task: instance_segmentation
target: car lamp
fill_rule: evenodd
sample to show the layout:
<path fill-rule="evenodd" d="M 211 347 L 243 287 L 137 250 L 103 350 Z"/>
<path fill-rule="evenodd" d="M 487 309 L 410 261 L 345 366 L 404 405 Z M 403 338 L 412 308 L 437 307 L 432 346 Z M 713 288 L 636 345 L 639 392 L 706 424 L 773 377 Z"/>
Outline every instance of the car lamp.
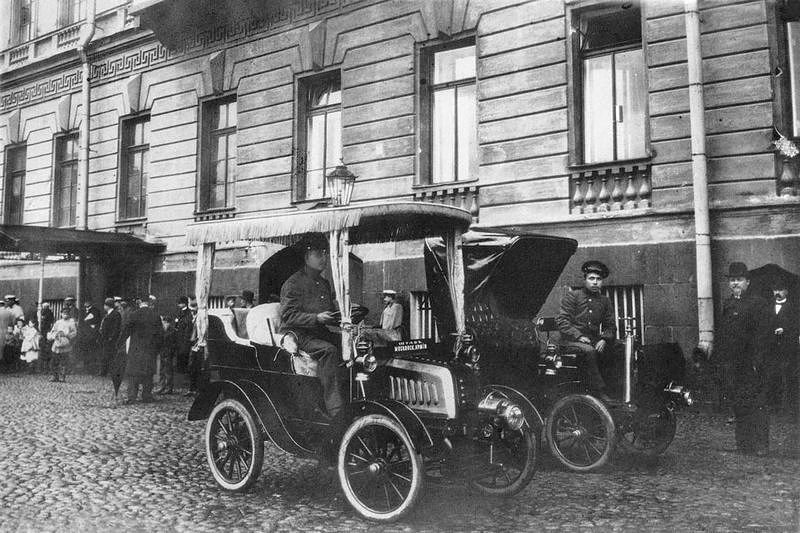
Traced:
<path fill-rule="evenodd" d="M 496 416 L 504 422 L 508 428 L 514 431 L 519 430 L 523 425 L 525 421 L 524 413 L 520 407 L 506 398 L 503 394 L 493 391 L 480 401 L 478 407 L 479 411 Z"/>
<path fill-rule="evenodd" d="M 508 428 L 514 431 L 520 430 L 525 421 L 524 414 L 521 408 L 514 404 L 506 404 L 500 415 L 504 420 Z"/>

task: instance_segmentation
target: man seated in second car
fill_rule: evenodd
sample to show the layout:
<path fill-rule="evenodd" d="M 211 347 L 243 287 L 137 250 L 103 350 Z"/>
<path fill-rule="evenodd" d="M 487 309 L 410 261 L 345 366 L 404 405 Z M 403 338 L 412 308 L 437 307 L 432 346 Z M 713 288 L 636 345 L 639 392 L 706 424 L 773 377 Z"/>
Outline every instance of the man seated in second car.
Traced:
<path fill-rule="evenodd" d="M 616 333 L 616 320 L 610 299 L 600 293 L 604 281 L 609 275 L 609 268 L 599 261 L 593 260 L 584 263 L 581 268 L 584 279 L 584 287 L 570 291 L 562 297 L 560 310 L 556 320 L 565 347 L 579 352 L 585 361 L 589 388 L 605 403 L 613 400 L 607 395 L 606 385 L 598 367 L 598 354 L 613 350 Z"/>
<path fill-rule="evenodd" d="M 297 336 L 298 347 L 318 362 L 317 375 L 321 381 L 325 406 L 328 414 L 336 420 L 343 414 L 343 399 L 340 386 L 339 367 L 340 358 L 339 351 L 340 337 L 325 327 L 338 325 L 335 315 L 335 301 L 329 282 L 320 275 L 327 265 L 328 257 L 327 241 L 320 237 L 314 238 L 308 237 L 301 242 L 300 247 L 304 257 L 304 265 L 282 284 L 280 300 L 281 333 L 292 332 Z"/>

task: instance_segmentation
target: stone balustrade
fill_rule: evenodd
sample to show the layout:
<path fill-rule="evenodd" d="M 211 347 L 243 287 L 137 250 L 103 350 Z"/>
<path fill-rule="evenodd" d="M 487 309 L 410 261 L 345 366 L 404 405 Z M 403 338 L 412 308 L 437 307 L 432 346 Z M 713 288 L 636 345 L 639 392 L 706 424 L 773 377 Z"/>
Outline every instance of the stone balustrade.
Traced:
<path fill-rule="evenodd" d="M 60 30 L 56 33 L 57 48 L 62 48 L 71 46 L 78 42 L 80 35 L 81 23 L 79 23 Z"/>
<path fill-rule="evenodd" d="M 474 222 L 478 222 L 480 204 L 479 197 L 479 187 L 476 185 L 460 185 L 456 183 L 436 186 L 428 186 L 417 189 L 414 194 L 414 200 L 420 201 L 450 205 L 464 209 L 470 212 Z"/>
<path fill-rule="evenodd" d="M 570 182 L 570 208 L 572 213 L 591 213 L 638 209 L 650 207 L 651 187 L 650 166 L 647 164 L 582 170 L 573 173 Z"/>

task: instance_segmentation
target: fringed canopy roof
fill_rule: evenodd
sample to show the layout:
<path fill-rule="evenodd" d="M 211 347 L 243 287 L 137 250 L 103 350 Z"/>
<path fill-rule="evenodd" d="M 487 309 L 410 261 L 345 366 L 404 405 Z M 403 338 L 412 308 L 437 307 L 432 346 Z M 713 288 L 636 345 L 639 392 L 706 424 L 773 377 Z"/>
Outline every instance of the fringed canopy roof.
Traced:
<path fill-rule="evenodd" d="M 409 240 L 441 235 L 452 229 L 466 231 L 471 222 L 470 212 L 457 207 L 440 204 L 405 201 L 390 203 L 368 204 L 282 213 L 223 221 L 202 222 L 190 225 L 187 230 L 187 243 L 194 246 L 204 243 L 220 243 L 240 241 L 267 241 L 290 245 L 307 233 L 325 233 L 335 230 L 350 229 L 349 243 L 355 244 Z"/>

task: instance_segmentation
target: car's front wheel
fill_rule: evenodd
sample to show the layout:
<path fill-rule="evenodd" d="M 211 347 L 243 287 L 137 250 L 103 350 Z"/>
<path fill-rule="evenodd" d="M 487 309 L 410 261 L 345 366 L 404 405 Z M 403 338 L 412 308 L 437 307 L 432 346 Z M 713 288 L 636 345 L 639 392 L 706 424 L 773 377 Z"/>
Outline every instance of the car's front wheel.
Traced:
<path fill-rule="evenodd" d="M 223 488 L 229 491 L 238 492 L 246 490 L 255 482 L 262 468 L 264 455 L 264 442 L 261 431 L 248 409 L 236 399 L 226 399 L 215 406 L 206 423 L 205 439 L 207 460 L 215 481 Z"/>
<path fill-rule="evenodd" d="M 673 411 L 665 405 L 654 411 L 643 413 L 635 413 L 630 422 L 625 424 L 620 430 L 619 444 L 625 451 L 650 456 L 656 456 L 662 454 L 668 447 L 676 435 L 676 419 Z"/>
<path fill-rule="evenodd" d="M 338 474 L 345 496 L 354 509 L 365 518 L 386 523 L 398 519 L 413 506 L 421 490 L 423 482 L 422 457 L 415 450 L 407 431 L 393 419 L 381 414 L 372 414 L 356 419 L 347 429 L 342 439 L 338 456 Z"/>
<path fill-rule="evenodd" d="M 554 457 L 570 470 L 578 472 L 588 472 L 596 470 L 607 464 L 611 457 L 616 443 L 615 424 L 609 411 L 599 399 L 585 394 L 571 394 L 558 400 L 551 410 L 546 423 L 546 430 L 549 447 Z"/>

